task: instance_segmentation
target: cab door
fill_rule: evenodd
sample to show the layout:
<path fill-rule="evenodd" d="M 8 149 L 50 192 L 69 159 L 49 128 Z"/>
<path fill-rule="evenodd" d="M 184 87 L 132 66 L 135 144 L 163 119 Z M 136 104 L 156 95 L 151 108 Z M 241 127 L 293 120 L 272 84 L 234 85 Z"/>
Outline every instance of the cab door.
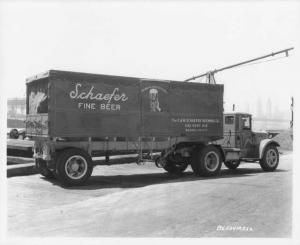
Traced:
<path fill-rule="evenodd" d="M 254 158 L 258 157 L 257 152 L 258 154 L 258 147 L 255 143 L 255 136 L 253 132 L 252 131 L 252 119 L 251 115 L 247 114 L 239 114 L 237 119 L 239 122 L 238 129 L 236 137 L 236 141 L 237 145 L 241 150 L 242 157 L 247 158 Z"/>
<path fill-rule="evenodd" d="M 223 125 L 224 129 L 222 145 L 224 147 L 235 148 L 236 146 L 236 115 L 234 114 L 225 114 L 224 117 L 224 121 Z"/>

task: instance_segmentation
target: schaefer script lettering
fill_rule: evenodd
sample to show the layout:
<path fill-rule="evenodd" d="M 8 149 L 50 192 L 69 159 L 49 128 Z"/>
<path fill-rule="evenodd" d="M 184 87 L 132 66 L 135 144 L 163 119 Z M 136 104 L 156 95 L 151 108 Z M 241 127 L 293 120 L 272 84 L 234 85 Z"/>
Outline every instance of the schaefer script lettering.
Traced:
<path fill-rule="evenodd" d="M 89 102 L 82 103 L 82 102 L 78 103 L 78 108 L 80 109 L 91 110 L 96 110 L 97 108 L 101 110 L 121 110 L 121 105 L 112 103 L 113 102 L 124 102 L 128 100 L 128 98 L 125 93 L 119 93 L 119 88 L 114 88 L 114 90 L 110 93 L 103 93 L 95 91 L 94 85 L 93 87 L 92 85 L 89 89 L 85 90 L 82 89 L 82 85 L 81 83 L 77 83 L 74 90 L 70 91 L 69 95 L 71 99 L 82 100 L 88 100 Z M 94 101 L 101 101 L 105 102 L 98 105 L 95 103 L 89 103 Z"/>

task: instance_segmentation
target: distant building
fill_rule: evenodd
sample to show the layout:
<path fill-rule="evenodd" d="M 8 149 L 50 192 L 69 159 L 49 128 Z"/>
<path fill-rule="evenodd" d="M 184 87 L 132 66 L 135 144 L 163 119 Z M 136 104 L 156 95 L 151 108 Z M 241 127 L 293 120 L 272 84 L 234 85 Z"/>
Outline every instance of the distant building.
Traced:
<path fill-rule="evenodd" d="M 7 104 L 7 117 L 10 118 L 16 118 L 20 119 L 25 118 L 26 112 L 26 98 L 14 98 L 12 99 L 8 99 Z"/>
<path fill-rule="evenodd" d="M 270 99 L 271 98 L 268 98 L 266 106 L 266 115 L 264 115 L 268 118 L 272 118 L 272 103 Z"/>
<path fill-rule="evenodd" d="M 261 99 L 262 98 L 258 97 L 257 102 L 257 109 L 256 113 L 257 117 L 262 117 L 263 116 L 262 105 Z"/>

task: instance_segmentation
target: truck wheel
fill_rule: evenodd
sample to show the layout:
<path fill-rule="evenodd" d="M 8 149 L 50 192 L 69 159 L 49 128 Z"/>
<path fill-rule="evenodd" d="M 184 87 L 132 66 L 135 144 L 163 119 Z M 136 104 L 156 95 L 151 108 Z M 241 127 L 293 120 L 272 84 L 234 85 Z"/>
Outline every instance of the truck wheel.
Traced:
<path fill-rule="evenodd" d="M 19 135 L 18 130 L 16 129 L 12 129 L 9 134 L 10 138 L 13 139 L 18 139 Z"/>
<path fill-rule="evenodd" d="M 233 169 L 235 169 L 240 165 L 240 161 L 233 161 L 235 162 L 230 161 L 232 162 L 228 161 L 223 163 L 225 164 L 225 166 L 229 169 L 235 170 Z"/>
<path fill-rule="evenodd" d="M 77 185 L 81 185 L 91 176 L 93 168 L 92 160 L 90 156 L 84 151 L 80 149 L 75 148 L 71 148 L 61 152 L 58 156 L 57 160 L 56 169 L 56 173 L 58 178 L 64 185 L 68 186 Z"/>
<path fill-rule="evenodd" d="M 216 147 L 212 145 L 207 146 L 199 148 L 200 147 L 196 148 L 192 156 L 192 159 L 191 166 L 195 174 L 202 176 L 214 176 L 218 174 L 219 174 L 222 163 L 222 158 L 220 152 Z"/>
<path fill-rule="evenodd" d="M 276 146 L 270 145 L 269 146 L 268 145 L 264 151 L 262 159 L 260 160 L 260 164 L 261 168 L 265 171 L 273 171 L 277 168 L 279 161 L 279 154 L 277 149 Z"/>
<path fill-rule="evenodd" d="M 179 174 L 185 171 L 188 166 L 188 163 L 184 162 L 176 163 L 178 162 L 173 162 L 169 160 L 167 160 L 166 164 L 163 168 L 169 173 L 174 174 Z"/>
<path fill-rule="evenodd" d="M 46 163 L 44 160 L 40 159 L 35 159 L 35 161 L 36 167 L 39 173 L 47 179 L 55 179 L 55 176 L 51 170 L 47 168 Z"/>

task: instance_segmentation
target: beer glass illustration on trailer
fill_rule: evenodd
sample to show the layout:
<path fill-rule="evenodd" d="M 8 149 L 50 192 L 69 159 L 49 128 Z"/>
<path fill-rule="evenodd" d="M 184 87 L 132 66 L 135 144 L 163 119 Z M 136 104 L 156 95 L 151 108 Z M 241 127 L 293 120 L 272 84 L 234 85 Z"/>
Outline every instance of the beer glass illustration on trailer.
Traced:
<path fill-rule="evenodd" d="M 161 108 L 160 107 L 158 97 L 158 90 L 154 88 L 151 88 L 149 91 L 150 107 L 150 111 L 153 112 L 161 112 Z"/>

